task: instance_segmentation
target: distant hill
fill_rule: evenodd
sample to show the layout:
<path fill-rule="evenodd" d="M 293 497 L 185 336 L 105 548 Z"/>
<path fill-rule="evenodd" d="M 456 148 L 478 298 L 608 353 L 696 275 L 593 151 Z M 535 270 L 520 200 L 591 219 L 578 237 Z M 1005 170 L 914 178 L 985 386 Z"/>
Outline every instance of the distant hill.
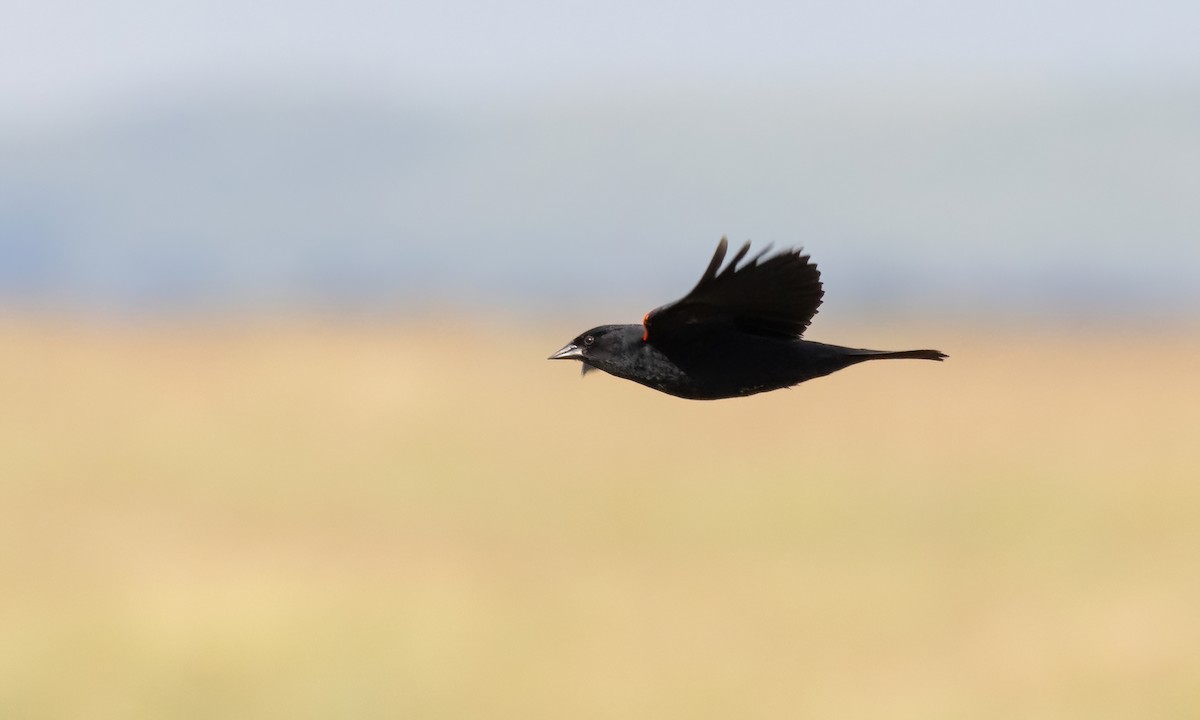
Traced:
<path fill-rule="evenodd" d="M 1200 310 L 1200 90 L 992 91 L 914 88 L 875 92 L 797 91 L 788 97 L 679 95 L 548 99 L 491 107 L 418 107 L 357 95 L 246 90 L 155 102 L 0 135 L 0 297 L 10 302 L 75 303 L 116 309 L 311 305 L 360 308 L 423 307 L 432 303 L 526 307 L 568 302 L 639 308 L 690 288 L 719 236 L 806 246 L 815 254 L 844 309 L 952 302 L 962 307 L 1102 313 L 1181 306 Z"/>

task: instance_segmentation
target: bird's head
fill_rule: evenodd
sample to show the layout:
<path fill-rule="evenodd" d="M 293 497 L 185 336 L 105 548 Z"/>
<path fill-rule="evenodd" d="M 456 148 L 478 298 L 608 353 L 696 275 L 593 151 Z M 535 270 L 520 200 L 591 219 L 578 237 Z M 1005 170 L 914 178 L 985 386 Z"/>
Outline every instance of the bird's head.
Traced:
<path fill-rule="evenodd" d="M 631 350 L 642 343 L 642 325 L 606 325 L 591 329 L 581 334 L 552 355 L 548 359 L 569 359 L 578 360 L 583 363 L 583 375 L 593 368 L 612 372 L 617 365 L 629 362 Z"/>

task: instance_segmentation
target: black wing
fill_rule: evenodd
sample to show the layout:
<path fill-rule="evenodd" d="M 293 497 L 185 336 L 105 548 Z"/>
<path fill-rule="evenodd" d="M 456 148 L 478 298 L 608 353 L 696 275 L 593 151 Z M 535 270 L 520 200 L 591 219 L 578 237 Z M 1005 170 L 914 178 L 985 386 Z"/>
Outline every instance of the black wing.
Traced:
<path fill-rule="evenodd" d="M 800 249 L 783 251 L 766 258 L 770 245 L 738 268 L 750 248 L 750 242 L 745 243 L 724 268 L 720 270 L 728 248 L 728 241 L 723 236 L 706 271 L 694 289 L 678 301 L 660 307 L 645 315 L 646 339 L 652 341 L 657 337 L 665 337 L 686 327 L 701 324 L 732 326 L 742 331 L 765 336 L 795 338 L 801 336 L 811 322 L 822 302 L 823 292 L 818 269 Z"/>

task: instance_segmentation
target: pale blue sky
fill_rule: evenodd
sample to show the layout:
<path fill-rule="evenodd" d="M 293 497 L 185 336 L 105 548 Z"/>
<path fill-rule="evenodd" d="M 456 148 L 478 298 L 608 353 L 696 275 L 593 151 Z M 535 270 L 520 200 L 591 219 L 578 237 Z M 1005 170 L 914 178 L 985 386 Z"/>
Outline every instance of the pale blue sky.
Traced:
<path fill-rule="evenodd" d="M 800 2 L 645 2 L 638 0 L 563 2 L 507 1 L 381 2 L 377 0 L 261 2 L 234 0 L 8 0 L 0 30 L 0 86 L 9 112 L 27 115 L 66 112 L 167 86 L 323 77 L 403 93 L 468 101 L 532 93 L 586 91 L 590 88 L 769 85 L 784 82 L 844 84 L 939 79 L 1038 82 L 1149 82 L 1200 77 L 1200 2 L 1180 1 L 1008 0 L 1004 2 L 950 2 L 945 0 Z"/>
<path fill-rule="evenodd" d="M 1200 2 L 1095 2 L 1088 0 L 964 2 L 531 2 L 195 2 L 8 0 L 0 33 L 0 299 L 98 304 L 354 302 L 371 308 L 443 298 L 483 302 L 502 296 L 539 305 L 615 298 L 641 308 L 662 284 L 683 291 L 720 236 L 809 247 L 845 298 L 841 305 L 902 306 L 1105 314 L 1200 308 L 1200 50 Z"/>

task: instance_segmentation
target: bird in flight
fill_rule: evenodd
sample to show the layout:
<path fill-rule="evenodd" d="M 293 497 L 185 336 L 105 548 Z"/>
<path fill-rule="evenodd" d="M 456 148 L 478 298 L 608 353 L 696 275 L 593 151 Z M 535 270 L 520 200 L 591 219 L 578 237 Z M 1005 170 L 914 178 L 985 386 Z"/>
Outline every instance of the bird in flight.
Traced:
<path fill-rule="evenodd" d="M 594 368 L 680 398 L 704 400 L 738 397 L 788 387 L 873 359 L 921 359 L 941 361 L 948 355 L 929 349 L 893 352 L 843 347 L 801 339 L 824 298 L 818 268 L 799 248 L 768 255 L 770 246 L 743 263 L 751 247 L 747 241 L 722 269 L 728 246 L 727 238 L 722 238 L 708 267 L 696 286 L 683 298 L 648 312 L 640 325 L 601 325 L 583 333 L 548 358 L 581 360 L 584 374 Z"/>

